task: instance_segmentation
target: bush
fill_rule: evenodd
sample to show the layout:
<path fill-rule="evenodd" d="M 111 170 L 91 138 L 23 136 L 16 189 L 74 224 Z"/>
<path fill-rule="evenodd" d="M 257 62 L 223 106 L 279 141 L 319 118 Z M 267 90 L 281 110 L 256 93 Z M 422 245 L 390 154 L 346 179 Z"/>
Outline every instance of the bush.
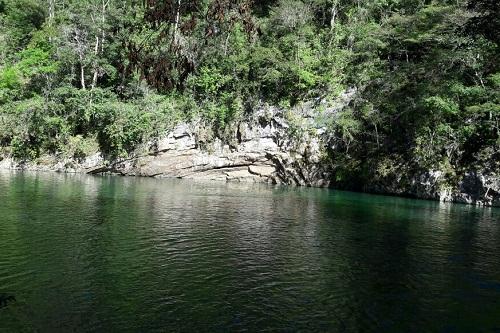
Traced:
<path fill-rule="evenodd" d="M 95 137 L 84 137 L 81 135 L 77 135 L 75 136 L 70 136 L 65 144 L 62 149 L 63 156 L 70 158 L 83 159 L 96 153 L 99 151 L 99 145 Z"/>

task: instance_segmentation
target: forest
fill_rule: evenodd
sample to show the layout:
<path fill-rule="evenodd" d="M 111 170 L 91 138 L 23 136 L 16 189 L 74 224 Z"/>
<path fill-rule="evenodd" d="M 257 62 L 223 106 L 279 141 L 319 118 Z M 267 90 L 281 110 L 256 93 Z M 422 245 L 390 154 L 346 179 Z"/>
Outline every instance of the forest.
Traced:
<path fill-rule="evenodd" d="M 111 157 L 126 157 L 138 144 L 159 136 L 180 122 L 200 119 L 211 127 L 216 136 L 223 139 L 228 128 L 263 103 L 287 109 L 306 102 L 334 103 L 345 91 L 355 91 L 354 97 L 347 106 L 325 120 L 332 135 L 332 143 L 326 154 L 339 183 L 359 184 L 374 176 L 392 174 L 396 166 L 405 165 L 408 171 L 438 169 L 451 178 L 470 167 L 500 171 L 500 70 L 499 65 L 500 1 L 494 0 L 139 0 L 0 0 L 0 154 L 22 160 L 35 160 L 44 154 L 83 157 L 98 149 Z"/>

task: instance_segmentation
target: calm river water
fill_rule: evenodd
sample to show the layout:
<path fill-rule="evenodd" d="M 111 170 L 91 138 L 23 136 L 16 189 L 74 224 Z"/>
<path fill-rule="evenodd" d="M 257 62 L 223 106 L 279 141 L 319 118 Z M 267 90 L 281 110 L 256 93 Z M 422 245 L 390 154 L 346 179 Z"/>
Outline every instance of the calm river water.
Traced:
<path fill-rule="evenodd" d="M 305 332 L 500 332 L 500 210 L 318 189 L 114 177 L 2 172 L 0 176 L 0 292 L 6 304 L 0 304 L 0 331 L 19 332 L 232 332 L 236 331 Z"/>

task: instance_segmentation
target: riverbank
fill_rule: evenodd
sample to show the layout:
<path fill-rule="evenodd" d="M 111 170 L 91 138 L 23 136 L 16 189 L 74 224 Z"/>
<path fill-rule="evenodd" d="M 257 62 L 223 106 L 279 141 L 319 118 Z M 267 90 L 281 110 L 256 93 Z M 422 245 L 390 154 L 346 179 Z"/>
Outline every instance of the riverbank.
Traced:
<path fill-rule="evenodd" d="M 233 126 L 227 137 L 222 140 L 212 135 L 209 128 L 200 122 L 180 123 L 162 137 L 139 146 L 125 158 L 109 158 L 98 151 L 82 158 L 45 155 L 33 161 L 17 161 L 6 156 L 0 162 L 0 169 L 6 169 L 96 174 L 105 173 L 134 176 L 263 183 L 317 187 L 330 187 L 370 193 L 394 195 L 447 202 L 456 202 L 484 206 L 500 206 L 500 178 L 493 172 L 471 169 L 458 174 L 451 179 L 448 172 L 441 170 L 414 170 L 406 163 L 393 164 L 390 171 L 381 172 L 377 170 L 361 186 L 352 187 L 341 181 L 329 155 L 333 144 L 331 138 L 335 135 L 322 120 L 327 116 L 336 113 L 335 108 L 319 111 L 306 105 L 291 111 L 268 106 L 261 108 Z"/>

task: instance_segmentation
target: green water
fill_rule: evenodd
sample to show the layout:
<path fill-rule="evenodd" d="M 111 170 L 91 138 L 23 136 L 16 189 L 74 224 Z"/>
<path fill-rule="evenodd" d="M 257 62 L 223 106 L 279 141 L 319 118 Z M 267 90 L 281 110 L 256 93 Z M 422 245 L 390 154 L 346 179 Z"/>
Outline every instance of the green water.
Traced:
<path fill-rule="evenodd" d="M 224 332 L 247 331 L 296 332 L 500 332 L 500 210 L 310 188 L 280 188 L 267 186 L 111 177 L 94 177 L 77 175 L 0 173 L 0 293 L 16 297 L 0 309 L 0 331 L 73 332 Z"/>

